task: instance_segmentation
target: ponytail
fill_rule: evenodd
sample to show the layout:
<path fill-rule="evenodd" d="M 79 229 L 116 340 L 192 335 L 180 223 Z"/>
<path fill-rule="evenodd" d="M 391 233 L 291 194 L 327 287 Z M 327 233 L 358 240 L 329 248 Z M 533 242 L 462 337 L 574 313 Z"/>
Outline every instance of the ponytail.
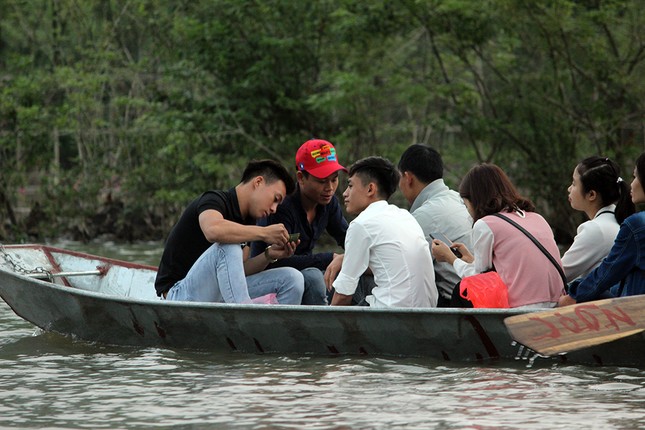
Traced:
<path fill-rule="evenodd" d="M 615 216 L 618 223 L 621 224 L 624 220 L 635 212 L 635 206 L 632 201 L 630 192 L 631 190 L 629 184 L 619 177 L 617 182 L 617 186 L 619 190 L 620 197 L 616 203 Z"/>

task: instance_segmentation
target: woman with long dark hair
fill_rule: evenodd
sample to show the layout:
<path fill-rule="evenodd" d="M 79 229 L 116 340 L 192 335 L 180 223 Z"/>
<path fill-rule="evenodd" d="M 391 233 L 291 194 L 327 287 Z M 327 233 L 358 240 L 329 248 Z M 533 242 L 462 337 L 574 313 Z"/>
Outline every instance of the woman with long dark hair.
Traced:
<path fill-rule="evenodd" d="M 614 296 L 625 296 L 645 294 L 645 212 L 640 211 L 626 218 L 621 225 L 613 246 L 607 256 L 598 267 L 591 271 L 586 277 L 576 280 L 569 285 L 569 292 L 560 299 L 559 306 L 594 300 L 605 297 L 608 293 Z M 645 178 L 645 151 L 637 159 L 631 184 L 631 199 L 634 204 L 645 203 L 645 193 L 643 189 L 643 185 Z"/>
<path fill-rule="evenodd" d="M 451 245 L 459 250 L 462 256 L 458 258 L 447 245 L 438 240 L 433 240 L 432 251 L 437 261 L 445 261 L 452 264 L 458 275 L 462 278 L 495 269 L 508 289 L 508 299 L 510 307 L 554 307 L 563 291 L 564 283 L 557 268 L 535 243 L 513 224 L 495 215 L 500 214 L 521 226 L 535 238 L 551 256 L 556 264 L 560 264 L 559 251 L 554 239 L 552 230 L 543 217 L 536 213 L 534 203 L 520 195 L 502 169 L 492 164 L 482 164 L 472 168 L 462 180 L 459 192 L 474 221 L 472 234 L 473 254 L 462 244 L 455 243 Z"/>
<path fill-rule="evenodd" d="M 562 257 L 562 264 L 568 282 L 586 275 L 601 263 L 602 259 L 606 257 L 613 245 L 621 223 L 636 211 L 630 195 L 630 185 L 620 177 L 618 164 L 606 157 L 592 156 L 581 161 L 573 171 L 572 182 L 568 189 L 568 200 L 573 209 L 584 212 L 590 220 L 579 225 L 576 235 L 572 244 Z"/>

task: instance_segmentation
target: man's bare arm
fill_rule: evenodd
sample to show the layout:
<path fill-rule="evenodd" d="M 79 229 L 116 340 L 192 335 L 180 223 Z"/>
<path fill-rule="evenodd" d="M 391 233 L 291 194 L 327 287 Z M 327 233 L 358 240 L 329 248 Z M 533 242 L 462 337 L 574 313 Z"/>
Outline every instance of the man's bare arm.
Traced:
<path fill-rule="evenodd" d="M 337 292 L 334 292 L 334 293 L 331 304 L 333 306 L 347 306 L 351 305 L 353 295 L 347 295 L 341 294 Z"/>
<path fill-rule="evenodd" d="M 275 244 L 282 246 L 288 242 L 288 232 L 283 224 L 276 224 L 264 227 L 252 225 L 245 225 L 224 219 L 223 215 L 219 211 L 213 210 L 206 210 L 199 215 L 199 221 L 200 227 L 206 239 L 212 243 L 216 242 L 221 243 L 239 243 L 260 240 L 266 243 Z"/>

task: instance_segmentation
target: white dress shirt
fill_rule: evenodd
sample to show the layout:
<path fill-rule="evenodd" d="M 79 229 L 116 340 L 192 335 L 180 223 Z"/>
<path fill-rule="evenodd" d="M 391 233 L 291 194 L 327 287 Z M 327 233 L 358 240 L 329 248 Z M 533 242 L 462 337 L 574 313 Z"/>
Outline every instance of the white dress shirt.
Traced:
<path fill-rule="evenodd" d="M 472 235 L 473 248 L 472 252 L 474 259 L 474 263 L 467 263 L 458 257 L 453 263 L 453 267 L 460 278 L 474 275 L 485 272 L 493 267 L 493 257 L 494 235 L 487 223 L 480 219 L 473 224 Z"/>
<path fill-rule="evenodd" d="M 421 228 L 409 212 L 381 200 L 371 204 L 350 223 L 345 240 L 345 254 L 340 273 L 333 283 L 336 292 L 345 295 L 354 295 L 360 277 L 369 266 L 374 276 L 375 286 L 366 300 L 372 307 L 435 307 L 438 295 L 434 280 L 434 273 L 432 259 L 428 243 Z"/>
<path fill-rule="evenodd" d="M 562 260 L 564 271 L 568 282 L 580 277 L 585 276 L 601 263 L 602 259 L 607 256 L 614 243 L 620 227 L 614 215 L 615 205 L 610 205 L 600 209 L 594 218 L 581 224 L 577 229 L 577 233 L 571 246 L 563 255 Z"/>

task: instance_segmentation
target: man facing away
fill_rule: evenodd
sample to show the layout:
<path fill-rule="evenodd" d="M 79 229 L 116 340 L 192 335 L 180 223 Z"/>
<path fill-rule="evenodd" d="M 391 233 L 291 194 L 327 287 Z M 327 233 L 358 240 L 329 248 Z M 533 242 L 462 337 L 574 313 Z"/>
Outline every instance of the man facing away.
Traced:
<path fill-rule="evenodd" d="M 294 255 L 272 264 L 268 267 L 292 267 L 300 270 L 304 277 L 305 288 L 301 304 L 312 305 L 327 305 L 327 296 L 323 273 L 336 254 L 331 252 L 313 253 L 314 247 L 325 230 L 333 237 L 339 246 L 343 246 L 348 225 L 335 194 L 339 181 L 339 171 L 347 171 L 338 161 L 336 150 L 329 141 L 315 139 L 302 143 L 295 156 L 297 184 L 295 192 L 287 196 L 275 213 L 259 221 L 258 225 L 265 225 L 283 224 L 290 233 L 300 233 L 299 242 Z M 266 248 L 266 242 L 253 242 L 251 255 L 258 255 Z"/>
<path fill-rule="evenodd" d="M 353 164 L 349 171 L 348 185 L 343 195 L 347 213 L 358 215 L 349 225 L 345 242 L 345 251 L 340 271 L 335 279 L 332 272 L 337 265 L 330 265 L 325 276 L 325 280 L 333 280 L 334 294 L 331 305 L 350 305 L 357 288 L 360 276 L 368 269 L 373 273 L 375 285 L 366 299 L 370 307 L 436 307 L 438 293 L 434 281 L 433 265 L 429 245 L 421 228 L 409 212 L 390 204 L 386 201 L 395 192 L 400 174 L 391 162 L 381 157 L 368 157 Z M 340 255 L 336 261 L 342 261 Z"/>
<path fill-rule="evenodd" d="M 399 183 L 400 190 L 411 206 L 410 211 L 421 227 L 426 237 L 431 234 L 441 233 L 453 242 L 460 242 L 471 248 L 471 234 L 473 222 L 459 194 L 446 186 L 443 180 L 443 163 L 440 154 L 428 145 L 414 144 L 407 148 L 401 156 L 398 166 L 401 177 Z M 454 287 L 460 280 L 451 264 L 434 262 L 436 284 L 440 295 L 438 306 L 448 306 Z"/>
<path fill-rule="evenodd" d="M 295 249 L 295 244 L 288 242 L 288 230 L 281 224 L 262 227 L 256 225 L 256 220 L 273 213 L 288 193 L 294 189 L 294 183 L 287 170 L 279 163 L 272 160 L 251 161 L 247 166 L 238 185 L 226 191 L 207 191 L 189 204 L 170 233 L 163 252 L 155 284 L 157 295 L 169 300 L 238 303 L 250 303 L 252 299 L 274 293 L 279 304 L 300 304 L 304 287 L 303 277 L 297 270 L 290 268 L 264 270 L 269 262 L 292 255 Z M 244 247 L 245 242 L 260 240 L 270 244 L 260 255 L 248 259 L 249 247 Z"/>

